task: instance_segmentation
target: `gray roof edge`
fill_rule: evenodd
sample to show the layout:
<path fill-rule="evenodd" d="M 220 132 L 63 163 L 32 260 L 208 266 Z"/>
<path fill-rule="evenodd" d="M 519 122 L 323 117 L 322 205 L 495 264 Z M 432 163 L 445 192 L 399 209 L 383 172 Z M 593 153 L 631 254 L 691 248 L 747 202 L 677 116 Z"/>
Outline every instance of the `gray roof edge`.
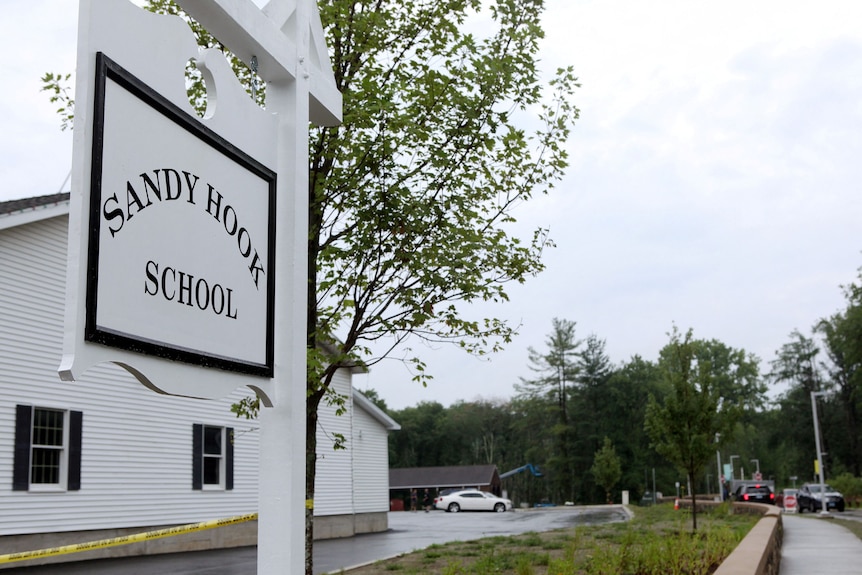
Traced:
<path fill-rule="evenodd" d="M 393 431 L 400 430 L 401 426 L 387 414 L 358 390 L 354 389 L 353 394 L 354 403 L 356 404 L 376 419 L 388 430 Z"/>
<path fill-rule="evenodd" d="M 411 468 L 389 468 L 390 489 L 399 489 L 415 487 L 426 487 L 431 486 L 444 487 L 484 486 L 493 484 L 495 474 L 498 474 L 496 465 L 492 464 L 484 465 L 450 466 L 415 467 Z"/>
<path fill-rule="evenodd" d="M 0 202 L 0 229 L 6 229 L 58 216 L 68 215 L 70 193 L 54 194 Z"/>
<path fill-rule="evenodd" d="M 432 487 L 441 488 L 463 488 L 468 489 L 475 485 L 477 487 L 489 485 L 491 483 L 466 483 L 468 484 L 463 483 L 434 483 Z M 426 488 L 432 485 L 428 483 L 424 483 L 420 484 L 390 484 L 389 489 L 398 489 L 421 488 Z"/>

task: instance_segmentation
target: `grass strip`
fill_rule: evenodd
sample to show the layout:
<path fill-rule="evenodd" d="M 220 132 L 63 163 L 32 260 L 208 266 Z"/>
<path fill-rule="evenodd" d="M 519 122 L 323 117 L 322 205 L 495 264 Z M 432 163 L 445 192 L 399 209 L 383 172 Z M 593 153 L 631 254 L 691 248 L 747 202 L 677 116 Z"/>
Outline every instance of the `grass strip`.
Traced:
<path fill-rule="evenodd" d="M 348 575 L 379 575 L 393 573 L 413 575 L 608 575 L 625 573 L 638 575 L 709 574 L 725 559 L 760 518 L 754 515 L 734 515 L 730 506 L 725 504 L 698 514 L 698 532 L 692 533 L 690 513 L 686 510 L 674 510 L 670 504 L 634 509 L 635 517 L 628 522 L 591 526 L 581 526 L 568 529 L 432 545 L 426 549 L 351 570 Z"/>

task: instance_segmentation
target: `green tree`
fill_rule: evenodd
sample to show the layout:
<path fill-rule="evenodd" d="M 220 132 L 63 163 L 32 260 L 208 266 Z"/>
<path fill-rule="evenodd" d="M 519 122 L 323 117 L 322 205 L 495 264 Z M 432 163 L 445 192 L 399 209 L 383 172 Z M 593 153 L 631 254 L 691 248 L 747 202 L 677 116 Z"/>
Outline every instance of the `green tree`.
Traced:
<path fill-rule="evenodd" d="M 510 437 L 512 457 L 509 461 L 511 465 L 502 469 L 503 472 L 517 468 L 527 463 L 531 463 L 540 467 L 545 475 L 540 480 L 529 474 L 521 473 L 503 480 L 510 493 L 519 500 L 533 503 L 558 497 L 555 486 L 551 482 L 554 472 L 550 465 L 559 442 L 549 430 L 549 420 L 554 422 L 556 404 L 541 396 L 523 395 L 515 396 L 510 405 L 512 420 Z"/>
<path fill-rule="evenodd" d="M 308 344 L 311 368 L 308 381 L 309 477 L 313 477 L 317 404 L 326 394 L 337 368 L 358 360 L 370 366 L 411 337 L 437 342 L 452 342 L 473 353 L 484 354 L 509 341 L 515 329 L 498 319 L 469 317 L 469 303 L 479 301 L 504 302 L 509 282 L 521 283 L 542 270 L 541 253 L 549 245 L 546 230 L 539 229 L 526 239 L 514 235 L 514 207 L 551 188 L 567 164 L 564 143 L 578 111 L 569 102 L 577 82 L 568 68 L 549 81 L 554 95 L 547 101 L 536 57 L 543 33 L 540 23 L 542 4 L 528 0 L 397 0 L 374 1 L 336 0 L 320 4 L 320 15 L 328 37 L 337 88 L 343 93 L 343 126 L 312 130 L 310 146 L 309 211 Z M 482 34 L 467 33 L 467 19 L 486 8 L 488 15 Z M 416 357 L 407 359 L 420 383 L 427 383 L 424 363 Z M 331 342 L 339 351 L 332 357 L 315 357 L 320 341 Z M 308 497 L 313 499 L 313 481 L 308 480 Z"/>
<path fill-rule="evenodd" d="M 551 399 L 556 403 L 559 420 L 564 423 L 568 420 L 567 406 L 568 388 L 573 385 L 578 376 L 577 355 L 582 341 L 575 339 L 576 322 L 555 317 L 552 321 L 552 331 L 547 337 L 545 343 L 548 349 L 542 353 L 531 346 L 528 350 L 529 369 L 539 375 L 534 379 L 522 379 L 515 389 L 522 394 L 531 396 L 540 395 Z"/>
<path fill-rule="evenodd" d="M 598 417 L 600 421 L 600 431 L 611 438 L 622 463 L 623 474 L 621 479 L 622 487 L 641 494 L 651 486 L 650 471 L 655 468 L 658 484 L 663 485 L 671 484 L 677 477 L 675 470 L 656 454 L 650 445 L 649 436 L 639 429 L 639 424 L 645 420 L 645 409 L 650 395 L 661 396 L 661 372 L 657 365 L 638 356 L 634 356 L 629 361 L 624 363 L 611 374 L 606 384 Z"/>
<path fill-rule="evenodd" d="M 742 463 L 746 468 L 752 458 L 758 458 L 764 470 L 769 469 L 771 452 L 766 449 L 765 434 L 756 430 L 755 422 L 761 419 L 758 416 L 766 403 L 766 384 L 760 374 L 759 359 L 755 356 L 740 349 L 733 348 L 720 341 L 713 339 L 709 340 L 699 339 L 693 341 L 697 362 L 709 365 L 710 373 L 715 391 L 722 401 L 738 407 L 740 417 L 731 436 L 728 446 L 730 453 L 739 454 L 742 458 Z M 709 466 L 707 471 L 717 474 L 713 466 Z M 697 485 L 692 484 L 692 489 L 698 489 Z"/>
<path fill-rule="evenodd" d="M 539 375 L 533 380 L 522 379 L 515 387 L 521 397 L 544 400 L 539 403 L 547 410 L 553 424 L 543 426 L 549 430 L 554 442 L 554 449 L 549 453 L 545 464 L 549 468 L 551 479 L 554 485 L 554 499 L 574 499 L 574 472 L 571 447 L 572 433 L 569 418 L 567 400 L 577 375 L 577 349 L 582 343 L 575 338 L 576 322 L 555 318 L 552 321 L 552 331 L 546 339 L 547 351 L 543 353 L 528 347 L 529 368 Z"/>
<path fill-rule="evenodd" d="M 451 435 L 463 438 L 459 444 L 464 447 L 453 446 L 453 449 L 461 449 L 459 465 L 497 464 L 501 472 L 506 470 L 511 422 L 511 414 L 506 402 L 482 400 L 470 402 L 458 401 L 448 409 L 447 426 L 451 431 Z"/>
<path fill-rule="evenodd" d="M 778 415 L 771 421 L 772 425 L 767 427 L 772 437 L 770 444 L 772 451 L 785 454 L 786 477 L 794 475 L 807 478 L 812 477 L 813 471 L 812 462 L 815 457 L 815 450 L 810 393 L 821 389 L 827 379 L 824 375 L 819 360 L 820 350 L 813 338 L 807 337 L 798 330 L 793 330 L 790 335 L 790 340 L 779 348 L 776 353 L 776 359 L 771 362 L 771 371 L 769 376 L 775 386 L 785 387 L 777 401 Z"/>
<path fill-rule="evenodd" d="M 845 500 L 849 506 L 858 506 L 862 495 L 862 478 L 855 476 L 849 472 L 845 472 L 830 480 L 830 485 L 844 496 Z"/>
<path fill-rule="evenodd" d="M 613 500 L 611 492 L 620 479 L 622 474 L 621 463 L 610 438 L 605 437 L 602 448 L 595 453 L 594 461 L 591 471 L 595 477 L 598 484 L 605 490 L 606 498 L 606 502 L 610 504 Z"/>
<path fill-rule="evenodd" d="M 610 434 L 609 425 L 605 418 L 616 409 L 610 403 L 610 395 L 608 391 L 608 382 L 614 371 L 610 360 L 605 351 L 606 341 L 591 333 L 585 340 L 576 360 L 577 373 L 575 377 L 575 385 L 571 386 L 569 403 L 572 462 L 574 469 L 573 475 L 577 480 L 575 501 L 592 502 L 596 497 L 597 488 L 591 469 L 593 454 L 602 446 L 602 438 Z"/>
<path fill-rule="evenodd" d="M 816 322 L 813 328 L 813 337 L 808 337 L 795 330 L 790 334 L 790 340 L 777 351 L 770 375 L 774 385 L 785 387 L 778 399 L 776 412 L 769 428 L 770 453 L 781 454 L 780 464 L 785 478 L 791 475 L 813 477 L 812 461 L 815 457 L 811 403 L 811 392 L 823 390 L 833 392 L 817 401 L 821 430 L 822 449 L 827 455 L 823 466 L 834 475 L 847 471 L 857 476 L 862 468 L 862 425 L 860 421 L 862 374 L 862 286 L 858 281 L 842 287 L 847 305 L 837 312 Z"/>
<path fill-rule="evenodd" d="M 591 333 L 585 341 L 585 347 L 578 356 L 578 372 L 575 380 L 581 387 L 599 389 L 605 384 L 613 372 L 611 361 L 606 352 L 606 341 Z"/>
<path fill-rule="evenodd" d="M 823 378 L 819 371 L 817 357 L 820 351 L 814 340 L 803 335 L 797 330 L 793 330 L 790 335 L 790 341 L 782 345 L 778 351 L 776 359 L 771 362 L 772 369 L 769 376 L 778 384 L 786 384 L 792 387 L 801 387 L 806 393 L 819 390 Z"/>
<path fill-rule="evenodd" d="M 675 327 L 669 344 L 662 349 L 660 363 L 669 391 L 661 403 L 651 394 L 646 410 L 645 428 L 656 451 L 674 464 L 686 474 L 690 485 L 696 486 L 701 473 L 714 456 L 717 447 L 716 438 L 724 442 L 729 438 L 738 415 L 738 407 L 722 401 L 714 381 L 711 366 L 707 360 L 698 360 L 697 349 L 690 329 L 682 338 Z M 692 490 L 692 528 L 697 531 L 697 519 L 694 490 Z"/>
<path fill-rule="evenodd" d="M 411 467 L 423 467 L 456 464 L 445 458 L 454 451 L 443 436 L 445 432 L 446 409 L 439 402 L 420 402 L 417 406 L 394 412 L 392 416 L 401 424 L 401 431 L 389 435 L 390 466 L 394 468 Z"/>
<path fill-rule="evenodd" d="M 375 0 L 334 0 L 318 4 L 337 85 L 343 96 L 343 125 L 311 130 L 309 164 L 307 448 L 307 499 L 314 500 L 317 410 L 322 400 L 338 402 L 329 389 L 337 369 L 360 362 L 369 367 L 412 338 L 455 343 L 470 352 L 484 355 L 510 340 L 515 328 L 498 319 L 470 317 L 468 304 L 477 301 L 504 302 L 509 282 L 521 283 L 542 270 L 541 253 L 551 243 L 543 228 L 522 239 L 513 230 L 515 207 L 553 187 L 567 165 L 565 142 L 578 112 L 570 101 L 577 83 L 570 68 L 558 70 L 553 79 L 544 82 L 538 63 L 543 4 L 532 0 Z M 407 356 L 417 381 L 425 385 L 430 378 L 422 360 Z M 311 575 L 312 510 L 306 512 L 307 573 Z M 164 0 L 151 0 L 153 11 L 177 13 L 176 6 Z M 470 18 L 483 13 L 482 32 L 468 32 Z M 194 25 L 201 45 L 221 45 Z M 45 79 L 57 85 L 61 75 Z M 193 86 L 190 96 L 194 101 L 199 94 Z M 46 86 L 54 97 L 63 93 Z M 254 411 L 254 400 L 244 405 Z"/>
<path fill-rule="evenodd" d="M 819 321 L 815 326 L 815 331 L 823 337 L 824 350 L 829 361 L 825 366 L 831 383 L 835 388 L 844 418 L 844 431 L 838 444 L 833 443 L 832 451 L 839 450 L 838 454 L 854 475 L 859 475 L 862 468 L 862 462 L 860 453 L 860 429 L 859 402 L 862 395 L 862 287 L 854 283 L 844 287 L 844 293 L 848 304 L 845 309 Z"/>
<path fill-rule="evenodd" d="M 717 340 L 698 340 L 694 342 L 696 346 L 696 354 L 699 361 L 705 361 L 709 362 L 716 391 L 723 400 L 739 406 L 747 412 L 753 411 L 763 407 L 765 401 L 766 385 L 760 377 L 759 368 L 759 358 L 740 349 L 734 349 Z"/>

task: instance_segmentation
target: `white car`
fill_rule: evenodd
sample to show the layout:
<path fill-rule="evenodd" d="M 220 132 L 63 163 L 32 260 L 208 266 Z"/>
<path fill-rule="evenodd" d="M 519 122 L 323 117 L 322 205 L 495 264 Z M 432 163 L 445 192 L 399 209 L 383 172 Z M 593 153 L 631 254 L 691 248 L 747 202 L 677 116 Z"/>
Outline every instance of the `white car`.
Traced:
<path fill-rule="evenodd" d="M 435 508 L 444 510 L 448 512 L 471 511 L 485 511 L 504 512 L 513 509 L 511 500 L 498 497 L 492 494 L 473 489 L 469 490 L 454 491 L 446 495 L 439 496 L 435 499 L 434 504 Z"/>

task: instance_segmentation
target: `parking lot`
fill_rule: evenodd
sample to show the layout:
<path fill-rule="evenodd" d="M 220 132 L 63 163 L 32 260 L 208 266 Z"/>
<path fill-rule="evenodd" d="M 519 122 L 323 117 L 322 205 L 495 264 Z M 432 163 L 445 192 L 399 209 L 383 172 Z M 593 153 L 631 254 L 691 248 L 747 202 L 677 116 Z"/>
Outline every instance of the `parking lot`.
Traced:
<path fill-rule="evenodd" d="M 389 530 L 385 532 L 315 542 L 314 555 L 314 572 L 320 574 L 329 573 L 424 548 L 432 544 L 469 540 L 501 535 L 513 535 L 533 531 L 545 531 L 573 526 L 624 521 L 628 519 L 628 511 L 621 505 L 609 506 L 544 508 L 498 513 L 395 512 L 389 514 Z M 167 555 L 111 559 L 32 567 L 18 567 L 1 572 L 6 575 L 104 575 L 121 573 L 127 575 L 256 575 L 257 552 L 254 547 Z"/>
<path fill-rule="evenodd" d="M 525 510 L 503 513 L 447 513 L 442 511 L 389 513 L 390 529 L 387 533 L 363 535 L 348 539 L 317 542 L 315 548 L 315 573 L 326 573 L 427 547 L 432 544 L 469 540 L 501 535 L 513 535 L 533 531 L 540 532 L 580 525 L 624 521 L 628 519 L 627 510 L 621 506 L 592 506 L 588 507 L 559 507 Z"/>

